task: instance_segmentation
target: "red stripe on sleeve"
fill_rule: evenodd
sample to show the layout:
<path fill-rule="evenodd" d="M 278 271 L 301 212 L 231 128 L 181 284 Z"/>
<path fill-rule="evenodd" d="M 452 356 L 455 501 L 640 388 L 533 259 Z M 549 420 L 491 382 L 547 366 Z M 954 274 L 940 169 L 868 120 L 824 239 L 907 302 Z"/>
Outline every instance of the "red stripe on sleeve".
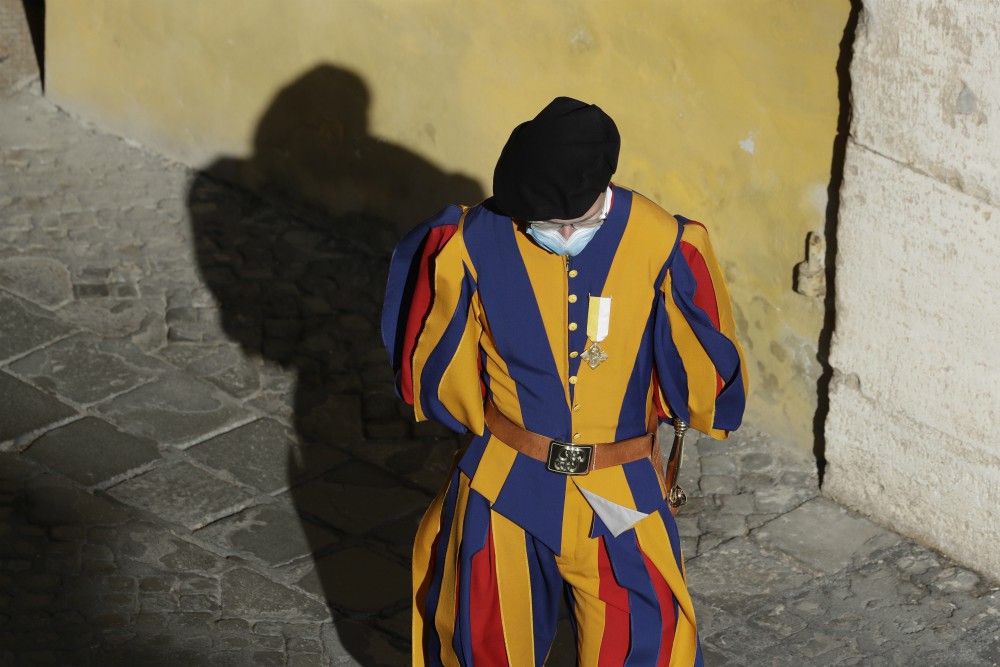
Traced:
<path fill-rule="evenodd" d="M 417 281 L 408 311 L 403 343 L 399 384 L 401 397 L 410 405 L 414 404 L 412 374 L 412 358 L 416 343 L 432 304 L 433 294 L 434 259 L 446 243 L 457 230 L 457 226 L 445 225 L 430 229 L 421 253 L 420 264 Z"/>
<path fill-rule="evenodd" d="M 505 644 L 500 605 L 498 582 L 496 576 L 496 555 L 491 527 L 484 548 L 472 558 L 471 589 L 474 596 L 470 606 L 470 617 L 473 663 L 478 667 L 509 667 Z"/>
<path fill-rule="evenodd" d="M 672 591 L 662 575 L 649 558 L 643 553 L 644 560 L 649 577 L 655 590 L 661 612 L 662 624 L 662 630 L 660 648 L 656 667 L 669 667 L 675 632 L 676 620 L 674 602 Z"/>
<path fill-rule="evenodd" d="M 716 296 L 711 276 L 705 261 L 701 254 L 692 244 L 682 241 L 680 245 L 682 253 L 694 276 L 697 286 L 694 297 L 694 303 L 708 314 L 716 329 L 720 328 L 719 314 Z"/>
<path fill-rule="evenodd" d="M 716 330 L 721 329 L 718 305 L 715 291 L 710 272 L 702 255 L 692 244 L 682 241 L 680 245 L 681 251 L 695 279 L 697 285 L 694 296 L 694 304 L 700 308 L 708 315 Z M 716 372 L 717 396 L 721 393 L 725 385 L 722 377 Z"/>
<path fill-rule="evenodd" d="M 628 592 L 618 584 L 614 576 L 603 537 L 598 541 L 599 598 L 605 602 L 605 621 L 599 656 L 598 667 L 620 667 L 624 664 L 629 651 L 631 634 Z"/>

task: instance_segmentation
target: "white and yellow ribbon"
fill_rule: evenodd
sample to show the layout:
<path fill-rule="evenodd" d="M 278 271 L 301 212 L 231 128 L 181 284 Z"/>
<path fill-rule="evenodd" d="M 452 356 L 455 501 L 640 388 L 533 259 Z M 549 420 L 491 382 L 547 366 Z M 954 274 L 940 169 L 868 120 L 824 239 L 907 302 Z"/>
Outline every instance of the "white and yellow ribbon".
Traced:
<path fill-rule="evenodd" d="M 609 331 L 611 304 L 611 297 L 601 297 L 589 296 L 589 308 L 587 326 L 587 335 L 592 342 L 598 343 L 604 340 L 607 336 Z"/>
<path fill-rule="evenodd" d="M 599 343 L 605 339 L 609 332 L 611 301 L 611 297 L 598 297 L 590 296 L 589 301 L 589 308 L 587 326 L 587 334 L 592 343 L 581 355 L 582 359 L 587 362 L 591 369 L 595 369 L 604 361 L 608 359 L 607 353 L 601 349 Z"/>

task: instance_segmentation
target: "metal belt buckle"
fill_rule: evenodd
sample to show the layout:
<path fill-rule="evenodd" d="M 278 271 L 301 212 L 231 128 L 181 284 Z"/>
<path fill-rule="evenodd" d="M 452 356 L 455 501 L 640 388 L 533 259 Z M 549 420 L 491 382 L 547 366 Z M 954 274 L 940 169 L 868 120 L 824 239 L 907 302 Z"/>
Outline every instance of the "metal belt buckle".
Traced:
<path fill-rule="evenodd" d="M 552 440 L 550 444 L 546 466 L 549 471 L 567 475 L 586 475 L 590 469 L 594 449 L 594 445 L 578 445 Z"/>

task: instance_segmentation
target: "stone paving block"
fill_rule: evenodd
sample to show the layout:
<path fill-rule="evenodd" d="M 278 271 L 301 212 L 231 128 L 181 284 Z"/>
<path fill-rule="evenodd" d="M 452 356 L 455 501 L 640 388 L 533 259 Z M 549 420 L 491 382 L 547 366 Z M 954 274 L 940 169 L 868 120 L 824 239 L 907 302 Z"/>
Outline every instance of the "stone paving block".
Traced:
<path fill-rule="evenodd" d="M 700 459 L 701 469 L 703 475 L 715 475 L 728 476 L 735 475 L 737 471 L 736 459 L 729 453 L 715 454 L 709 456 L 703 455 Z"/>
<path fill-rule="evenodd" d="M 240 358 L 239 360 L 224 368 L 213 373 L 204 375 L 204 377 L 224 391 L 237 398 L 245 398 L 259 391 L 261 384 L 260 374 L 257 368 L 246 359 Z"/>
<path fill-rule="evenodd" d="M 767 661 L 762 663 L 754 663 L 747 660 L 747 655 L 752 652 L 760 652 L 773 646 L 775 642 L 771 637 L 753 631 L 742 624 L 735 624 L 719 632 L 705 632 L 700 634 L 700 638 L 706 665 L 733 667 L 748 667 L 755 664 L 765 664 L 769 667 L 793 667 L 792 663 L 787 660 L 782 660 L 772 653 Z M 794 667 L 803 667 L 809 663 L 800 663 Z"/>
<path fill-rule="evenodd" d="M 229 429 L 249 420 L 251 415 L 230 400 L 201 382 L 177 373 L 169 372 L 156 380 L 98 406 L 97 410 L 124 431 L 154 439 L 161 443 L 183 448 Z"/>
<path fill-rule="evenodd" d="M 142 564 L 146 572 L 195 573 L 199 576 L 211 578 L 221 573 L 228 565 L 224 558 L 186 540 L 181 539 L 164 528 L 163 524 L 134 520 L 121 530 L 121 538 L 116 545 L 116 551 L 130 560 Z"/>
<path fill-rule="evenodd" d="M 734 494 L 737 490 L 737 480 L 734 476 L 718 475 L 703 475 L 698 484 L 698 488 L 702 494 L 708 495 L 717 494 Z"/>
<path fill-rule="evenodd" d="M 165 465 L 123 482 L 109 489 L 108 493 L 120 501 L 151 512 L 170 521 L 182 524 L 191 530 L 195 530 L 213 521 L 238 511 L 250 503 L 253 497 L 245 491 L 214 476 L 186 462 L 180 461 Z"/>
<path fill-rule="evenodd" d="M 15 441 L 47 427 L 67 420 L 74 417 L 78 414 L 76 410 L 4 372 L 0 371 L 0 445 L 9 441 Z"/>
<path fill-rule="evenodd" d="M 402 647 L 395 643 L 385 634 L 367 624 L 339 619 L 335 624 L 324 624 L 322 639 L 325 651 L 332 665 L 363 665 L 367 667 L 397 667 L 411 663 L 408 647 Z"/>
<path fill-rule="evenodd" d="M 50 475 L 44 474 L 27 480 L 24 491 L 28 509 L 27 517 L 34 525 L 45 526 L 73 526 L 78 525 L 97 526 L 117 526 L 127 521 L 130 517 L 127 508 L 107 498 L 86 492 L 69 483 Z"/>
<path fill-rule="evenodd" d="M 351 461 L 318 478 L 294 488 L 286 494 L 299 512 L 352 534 L 364 534 L 387 522 L 399 519 L 418 510 L 425 510 L 431 500 L 430 496 L 402 486 L 396 479 L 374 467 L 358 461 Z"/>
<path fill-rule="evenodd" d="M 353 547 L 338 551 L 318 561 L 312 570 L 299 580 L 298 586 L 318 597 L 326 599 L 337 608 L 353 612 L 373 612 L 404 603 L 411 594 L 411 578 L 409 569 L 365 547 Z"/>
<path fill-rule="evenodd" d="M 363 437 L 363 425 L 361 415 L 361 400 L 358 396 L 347 394 L 325 396 L 323 402 L 313 406 L 306 406 L 307 401 L 302 401 L 302 405 L 297 407 L 297 428 L 302 436 L 313 442 L 341 446 L 350 445 L 361 441 Z"/>
<path fill-rule="evenodd" d="M 697 591 L 691 591 L 699 636 L 705 637 L 722 631 L 744 620 L 734 616 L 715 606 L 699 595 Z"/>
<path fill-rule="evenodd" d="M 741 515 L 724 514 L 721 509 L 711 513 L 702 513 L 699 517 L 698 525 L 705 535 L 711 535 L 726 538 L 742 536 L 747 532 L 746 517 Z"/>
<path fill-rule="evenodd" d="M 327 530 L 301 518 L 290 508 L 278 505 L 264 505 L 251 508 L 231 517 L 216 522 L 198 531 L 195 537 L 208 541 L 228 553 L 236 553 L 245 557 L 255 558 L 272 566 L 278 566 L 319 552 L 336 543 L 338 538 Z"/>
<path fill-rule="evenodd" d="M 388 617 L 379 619 L 377 622 L 380 628 L 384 629 L 389 633 L 400 638 L 407 639 L 411 636 L 412 626 L 412 613 L 408 604 L 403 610 L 389 615 Z"/>
<path fill-rule="evenodd" d="M 775 460 L 772 454 L 764 452 L 749 452 L 739 456 L 739 462 L 741 470 L 745 472 L 762 472 L 774 468 Z"/>
<path fill-rule="evenodd" d="M 346 455 L 323 445 L 300 446 L 293 431 L 273 419 L 261 419 L 228 432 L 188 449 L 187 453 L 207 466 L 225 472 L 241 482 L 268 494 L 286 488 L 303 477 L 317 475 L 346 460 Z"/>
<path fill-rule="evenodd" d="M 27 301 L 0 290 L 0 354 L 0 362 L 10 359 L 72 333 L 72 328 L 55 319 L 52 314 Z"/>
<path fill-rule="evenodd" d="M 744 517 L 754 512 L 754 496 L 749 494 L 742 494 L 738 495 L 722 495 L 718 497 L 721 505 L 720 509 L 720 513 L 726 515 L 737 515 Z"/>
<path fill-rule="evenodd" d="M 43 473 L 39 467 L 24 460 L 19 456 L 13 453 L 0 453 L 0 495 L 6 502 L 12 497 L 9 492 L 20 488 L 20 483 Z"/>
<path fill-rule="evenodd" d="M 285 621 L 298 620 L 312 620 L 321 621 L 330 616 L 325 606 L 303 594 L 269 580 L 257 572 L 244 568 L 236 568 L 223 575 L 221 581 L 223 616 L 236 618 L 281 620 Z"/>
<path fill-rule="evenodd" d="M 125 338 L 142 331 L 149 317 L 158 315 L 162 307 L 158 301 L 153 299 L 82 298 L 66 304 L 59 311 L 60 318 L 73 326 L 89 330 L 104 338 L 110 339 Z"/>
<path fill-rule="evenodd" d="M 689 588 L 725 611 L 735 613 L 754 600 L 773 596 L 797 587 L 811 580 L 812 576 L 782 561 L 747 539 L 736 538 L 714 549 L 687 561 L 686 570 Z"/>
<path fill-rule="evenodd" d="M 368 441 L 350 449 L 352 454 L 382 468 L 398 474 L 435 494 L 446 482 L 461 438 L 451 433 L 448 437 L 425 440 L 408 439 L 402 440 Z"/>
<path fill-rule="evenodd" d="M 41 349 L 11 364 L 10 369 L 33 383 L 79 404 L 91 404 L 128 391 L 155 378 L 167 368 L 161 361 L 144 355 L 129 343 L 116 340 L 102 340 L 91 334 L 80 334 Z"/>
<path fill-rule="evenodd" d="M 49 257 L 18 256 L 0 259 L 0 287 L 42 306 L 55 309 L 70 301 L 73 297 L 69 271 L 64 263 Z"/>
<path fill-rule="evenodd" d="M 62 427 L 49 431 L 29 446 L 24 455 L 88 487 L 99 485 L 124 475 L 130 471 L 150 464 L 160 458 L 158 448 L 155 442 L 120 432 L 104 421 L 91 417 L 87 417 Z"/>
<path fill-rule="evenodd" d="M 861 657 L 851 646 L 851 638 L 837 633 L 808 628 L 800 632 L 795 638 L 794 650 L 789 650 L 790 655 L 785 654 L 786 647 L 782 650 L 775 651 L 773 648 L 748 655 L 748 662 L 767 660 L 772 660 L 776 653 L 783 658 L 789 657 L 798 664 L 807 664 L 822 667 L 826 665 L 835 665 L 846 659 Z"/>
<path fill-rule="evenodd" d="M 407 559 L 412 557 L 413 542 L 424 513 L 419 510 L 401 519 L 383 524 L 376 529 L 370 536 L 382 543 L 395 554 L 402 558 Z"/>
<path fill-rule="evenodd" d="M 757 511 L 761 513 L 783 513 L 788 512 L 811 498 L 816 497 L 819 493 L 818 489 L 811 487 L 788 486 L 776 483 L 772 485 L 756 489 L 754 493 L 755 503 Z"/>
<path fill-rule="evenodd" d="M 754 531 L 751 536 L 758 543 L 768 548 L 779 550 L 792 555 L 816 570 L 829 574 L 839 571 L 853 562 L 863 562 L 876 552 L 898 543 L 900 538 L 862 517 L 851 514 L 826 498 L 816 498 Z"/>

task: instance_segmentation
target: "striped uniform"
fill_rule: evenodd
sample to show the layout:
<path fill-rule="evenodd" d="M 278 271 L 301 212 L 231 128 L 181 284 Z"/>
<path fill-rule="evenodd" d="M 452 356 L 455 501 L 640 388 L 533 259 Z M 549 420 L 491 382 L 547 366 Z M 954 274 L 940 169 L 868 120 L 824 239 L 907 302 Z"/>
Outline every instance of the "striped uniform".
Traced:
<path fill-rule="evenodd" d="M 662 473 L 647 459 L 571 477 L 548 471 L 545 464 L 515 451 L 490 434 L 484 420 L 484 399 L 490 396 L 501 412 L 523 428 L 563 442 L 596 443 L 621 440 L 646 433 L 660 421 L 678 416 L 699 430 L 721 440 L 741 422 L 747 383 L 727 291 L 703 225 L 667 213 L 637 193 L 614 185 L 612 209 L 600 230 L 579 255 L 565 258 L 538 247 L 515 222 L 483 206 L 447 208 L 403 238 L 392 258 L 383 319 L 383 336 L 397 374 L 399 395 L 414 406 L 417 420 L 432 419 L 476 437 L 458 455 L 448 483 L 426 513 L 414 545 L 413 665 L 543 665 L 554 635 L 559 597 L 564 592 L 572 610 L 580 665 L 701 665 L 694 613 L 686 587 L 676 525 L 666 505 Z M 611 297 L 609 330 L 601 345 L 608 359 L 593 369 L 579 355 L 589 347 L 587 321 L 590 297 Z"/>

